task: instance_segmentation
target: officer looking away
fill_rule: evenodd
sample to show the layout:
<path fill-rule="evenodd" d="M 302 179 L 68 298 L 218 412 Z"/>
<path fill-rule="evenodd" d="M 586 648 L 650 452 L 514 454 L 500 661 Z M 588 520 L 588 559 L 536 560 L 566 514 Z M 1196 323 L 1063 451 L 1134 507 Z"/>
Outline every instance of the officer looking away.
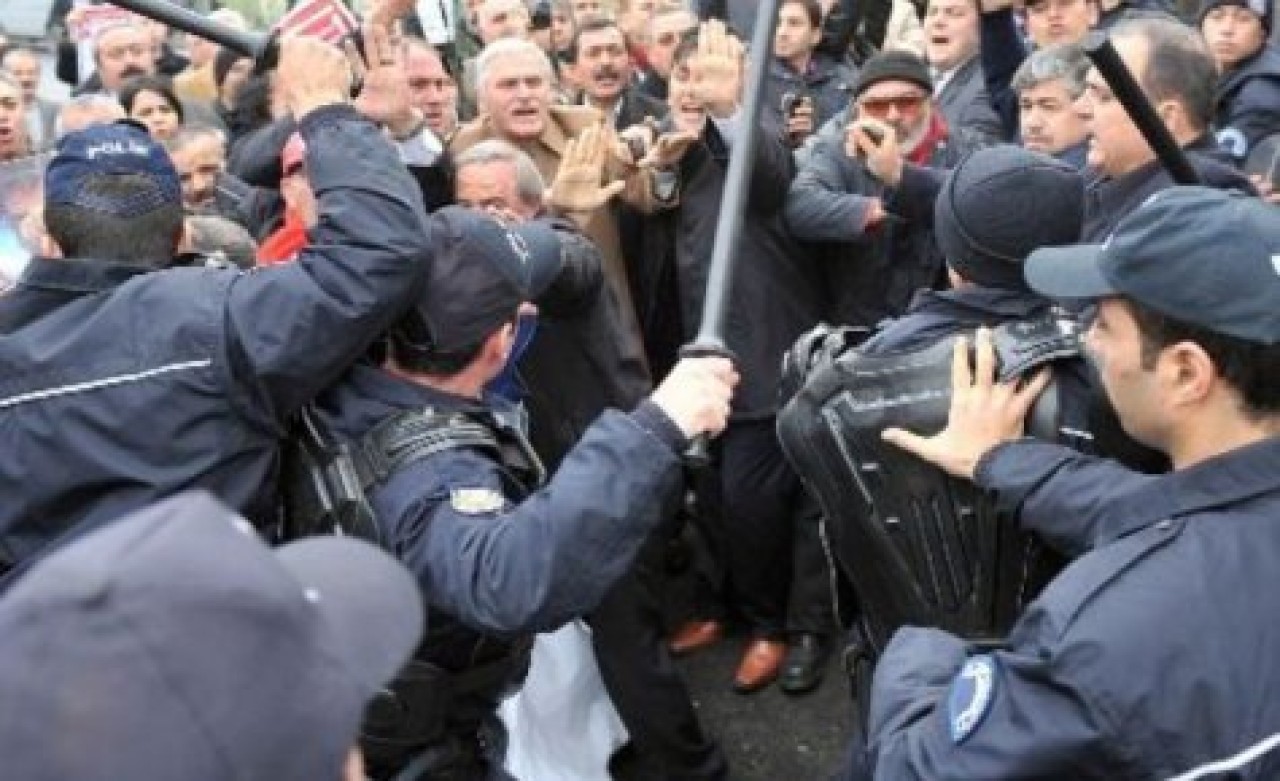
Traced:
<path fill-rule="evenodd" d="M 289 419 L 385 331 L 414 294 L 431 243 L 418 187 L 378 128 L 349 106 L 350 75 L 347 60 L 336 48 L 315 39 L 285 39 L 276 79 L 308 145 L 308 174 L 316 191 L 319 219 L 296 263 L 250 274 L 200 268 L 168 269 L 182 236 L 183 208 L 180 178 L 168 156 L 143 130 L 131 124 L 98 125 L 63 137 L 45 175 L 44 216 L 49 240 L 16 287 L 0 300 L 0 451 L 10 455 L 0 461 L 0 569 L 30 559 L 49 545 L 185 489 L 203 487 L 260 525 L 273 520 L 279 440 Z"/>
<path fill-rule="evenodd" d="M 1026 527 L 1078 558 L 1026 610 L 1001 649 L 982 653 L 940 630 L 907 628 L 894 635 L 875 673 L 866 750 L 855 750 L 853 778 L 1178 778 L 1272 779 L 1280 772 L 1275 736 L 1280 730 L 1280 624 L 1258 617 L 1275 615 L 1275 551 L 1280 548 L 1280 307 L 1280 212 L 1254 197 L 1195 187 L 1166 189 L 1122 220 L 1108 243 L 1037 250 L 1024 269 L 1030 286 L 1046 296 L 1097 303 L 1085 341 L 1127 434 L 1169 455 L 1174 472 L 1148 477 L 1053 444 L 1020 438 L 1027 409 L 1046 382 L 1043 375 L 1025 385 L 996 383 L 990 333 L 978 332 L 974 362 L 965 343 L 955 348 L 950 415 L 946 429 L 930 438 L 890 429 L 884 438 L 986 489 Z"/>
<path fill-rule="evenodd" d="M 515 338 L 517 310 L 536 296 L 536 281 L 553 279 L 560 262 L 559 238 L 550 226 L 533 222 L 510 227 L 476 210 L 449 206 L 432 215 L 432 234 L 438 246 L 422 290 L 407 315 L 391 329 L 385 362 L 356 364 L 316 405 L 325 427 L 359 454 L 354 471 L 362 475 L 380 539 L 415 574 L 428 602 L 430 632 L 415 659 L 418 680 L 430 675 L 433 686 L 395 686 L 401 704 L 367 726 L 365 747 L 372 778 L 391 778 L 412 761 L 429 771 L 424 777 L 484 778 L 501 760 L 491 755 L 495 742 L 476 739 L 481 730 L 492 728 L 497 700 L 521 672 L 518 635 L 551 630 L 592 610 L 626 572 L 644 540 L 679 498 L 682 484 L 681 454 L 690 438 L 723 430 L 737 374 L 726 359 L 708 357 L 681 361 L 652 395 L 629 412 L 606 410 L 565 456 L 553 477 L 542 486 L 539 465 L 509 405 L 484 390 L 506 366 Z"/>
<path fill-rule="evenodd" d="M 366 705 L 407 660 L 422 633 L 421 601 L 412 578 L 390 556 L 365 542 L 331 537 L 311 539 L 269 550 L 247 522 L 205 493 L 189 491 L 119 520 L 48 555 L 0 601 L 0 741 L 5 777 L 27 781 L 225 781 L 230 778 L 281 781 L 365 781 L 355 737 Z"/>

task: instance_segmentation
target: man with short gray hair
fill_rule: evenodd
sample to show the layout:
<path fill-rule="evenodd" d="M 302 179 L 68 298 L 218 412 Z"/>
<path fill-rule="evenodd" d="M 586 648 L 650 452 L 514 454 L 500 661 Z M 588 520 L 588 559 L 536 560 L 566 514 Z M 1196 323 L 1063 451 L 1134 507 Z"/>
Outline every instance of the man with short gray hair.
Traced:
<path fill-rule="evenodd" d="M 449 143 L 449 151 L 456 156 L 484 140 L 504 140 L 529 155 L 545 181 L 555 182 L 563 159 L 573 147 L 582 152 L 589 147 L 605 156 L 604 175 L 580 203 L 562 210 L 574 220 L 603 253 L 606 280 L 619 303 L 628 338 L 640 345 L 640 331 L 636 316 L 616 221 L 610 209 L 612 198 L 619 193 L 626 202 L 646 212 L 656 205 L 651 170 L 617 158 L 601 113 L 592 107 L 552 105 L 553 74 L 549 58 L 533 41 L 506 37 L 490 44 L 477 56 L 476 83 L 480 116 L 460 127 Z"/>
<path fill-rule="evenodd" d="M 1034 51 L 1021 65 L 1013 77 L 1012 87 L 1018 96 L 1019 124 L 1021 131 L 1021 145 L 1030 150 L 1052 155 L 1077 168 L 1085 167 L 1087 130 L 1074 105 L 1083 92 L 1089 64 L 1081 48 L 1074 44 L 1062 44 Z"/>

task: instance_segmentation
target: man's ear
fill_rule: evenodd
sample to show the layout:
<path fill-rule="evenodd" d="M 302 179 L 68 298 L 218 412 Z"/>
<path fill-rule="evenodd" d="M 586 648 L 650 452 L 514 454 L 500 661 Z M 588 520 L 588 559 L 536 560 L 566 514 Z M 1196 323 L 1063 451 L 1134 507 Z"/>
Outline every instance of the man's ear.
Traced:
<path fill-rule="evenodd" d="M 1201 403 L 1209 395 L 1218 373 L 1212 359 L 1200 345 L 1189 341 L 1183 341 L 1166 347 L 1162 352 L 1161 359 L 1165 366 L 1165 376 L 1169 386 L 1167 396 L 1177 408 L 1185 408 Z"/>

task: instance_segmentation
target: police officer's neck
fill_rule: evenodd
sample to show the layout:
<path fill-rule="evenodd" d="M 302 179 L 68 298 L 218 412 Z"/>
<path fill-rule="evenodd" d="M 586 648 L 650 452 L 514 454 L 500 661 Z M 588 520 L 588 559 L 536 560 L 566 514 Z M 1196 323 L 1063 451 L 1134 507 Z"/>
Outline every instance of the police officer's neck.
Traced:
<path fill-rule="evenodd" d="M 483 390 L 489 380 L 484 378 L 474 362 L 458 374 L 442 375 L 415 372 L 402 368 L 392 360 L 387 360 L 383 367 L 388 373 L 417 385 L 434 390 L 465 398 L 478 400 L 482 398 Z"/>
<path fill-rule="evenodd" d="M 1247 415 L 1239 408 L 1239 399 L 1229 399 L 1224 404 L 1208 407 L 1197 414 L 1188 415 L 1172 426 L 1163 449 L 1169 457 L 1175 470 L 1181 470 L 1216 457 L 1280 435 L 1280 415 L 1255 417 Z"/>

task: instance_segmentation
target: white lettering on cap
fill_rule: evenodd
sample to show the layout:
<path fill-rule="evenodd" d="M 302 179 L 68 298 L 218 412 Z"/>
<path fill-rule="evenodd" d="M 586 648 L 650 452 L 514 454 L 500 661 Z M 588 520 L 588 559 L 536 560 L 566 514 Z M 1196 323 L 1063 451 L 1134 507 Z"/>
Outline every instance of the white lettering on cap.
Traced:
<path fill-rule="evenodd" d="M 524 241 L 523 237 L 507 229 L 506 234 L 509 244 L 523 266 L 529 265 L 531 254 L 526 242 Z"/>
<path fill-rule="evenodd" d="M 87 159 L 93 160 L 102 155 L 117 155 L 130 154 L 145 157 L 149 155 L 150 150 L 146 145 L 134 140 L 126 141 L 107 141 L 92 145 L 86 148 L 84 154 Z"/>

